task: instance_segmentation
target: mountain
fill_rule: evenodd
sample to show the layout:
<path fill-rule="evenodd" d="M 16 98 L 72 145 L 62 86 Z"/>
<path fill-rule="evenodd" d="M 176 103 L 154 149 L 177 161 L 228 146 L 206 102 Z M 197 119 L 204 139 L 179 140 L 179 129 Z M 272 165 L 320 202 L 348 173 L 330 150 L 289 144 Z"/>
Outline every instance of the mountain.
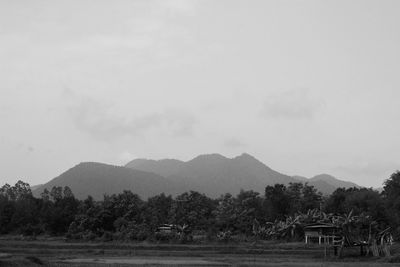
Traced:
<path fill-rule="evenodd" d="M 36 189 L 41 187 L 43 184 L 40 184 L 36 185 L 31 185 L 30 187 L 32 191 L 36 190 Z"/>
<path fill-rule="evenodd" d="M 120 193 L 124 190 L 130 190 L 144 198 L 164 192 L 172 194 L 177 193 L 178 187 L 172 182 L 161 176 L 156 174 L 138 170 L 99 163 L 89 162 L 79 164 L 63 173 L 59 176 L 33 190 L 34 196 L 39 196 L 46 187 L 49 191 L 54 186 L 69 186 L 76 197 L 80 199 L 84 199 L 89 195 L 96 199 L 102 199 L 104 194 Z"/>
<path fill-rule="evenodd" d="M 158 174 L 182 186 L 182 189 L 200 191 L 214 197 L 224 193 L 228 193 L 237 194 L 241 189 L 248 190 L 254 190 L 263 194 L 266 186 L 278 183 L 287 184 L 291 182 L 298 182 L 307 183 L 313 186 L 319 191 L 325 195 L 329 195 L 339 187 L 360 187 L 350 182 L 340 180 L 328 174 L 322 174 L 309 178 L 301 176 L 288 176 L 275 171 L 270 168 L 249 154 L 243 153 L 242 155 L 230 159 L 218 154 L 201 155 L 187 162 L 172 159 L 156 160 L 136 159 L 128 163 L 125 167 L 141 170 Z"/>
<path fill-rule="evenodd" d="M 304 182 L 308 182 L 309 180 L 309 179 L 303 176 L 296 175 L 291 177 L 293 177 L 293 178 L 299 181 Z"/>
<path fill-rule="evenodd" d="M 225 193 L 238 194 L 241 189 L 248 190 L 254 190 L 263 194 L 266 186 L 278 183 L 288 184 L 290 182 L 297 182 L 294 178 L 280 173 L 273 170 L 249 154 L 245 153 L 235 158 L 227 158 L 218 154 L 201 155 L 191 160 L 186 162 L 174 160 L 161 160 L 157 161 L 140 159 L 129 162 L 125 167 L 132 168 L 155 173 L 163 176 L 177 184 L 179 184 L 187 190 L 193 190 L 205 193 L 213 198 Z"/>
<path fill-rule="evenodd" d="M 335 191 L 338 188 L 328 182 L 323 180 L 317 180 L 315 181 L 306 181 L 308 185 L 312 185 L 313 186 L 320 192 L 325 195 L 329 195 Z"/>
<path fill-rule="evenodd" d="M 136 169 L 144 171 L 156 173 L 160 175 L 165 177 L 169 176 L 173 174 L 179 170 L 184 163 L 185 162 L 173 159 L 165 159 L 156 161 L 156 160 L 139 159 L 135 159 L 124 166 L 132 169 Z"/>
<path fill-rule="evenodd" d="M 302 176 L 295 175 L 297 176 L 291 176 L 295 179 L 301 182 L 306 183 L 313 186 L 319 190 L 317 191 L 319 191 L 325 195 L 328 195 L 332 193 L 338 188 L 341 187 L 346 188 L 357 187 L 357 188 L 361 187 L 354 183 L 346 181 L 340 180 L 328 174 L 321 174 L 315 176 L 311 178 L 307 178 Z"/>
<path fill-rule="evenodd" d="M 332 185 L 337 188 L 342 187 L 346 188 L 355 187 L 359 188 L 360 186 L 354 183 L 346 181 L 340 180 L 328 174 L 319 174 L 321 175 L 317 175 L 309 179 L 310 182 L 324 181 L 331 185 Z"/>
<path fill-rule="evenodd" d="M 53 186 L 69 186 L 77 198 L 83 199 L 90 195 L 96 199 L 102 199 L 104 194 L 120 193 L 124 190 L 130 190 L 145 199 L 160 193 L 176 195 L 191 190 L 198 191 L 212 197 L 217 197 L 228 192 L 235 195 L 242 190 L 254 190 L 263 194 L 266 186 L 278 183 L 287 185 L 292 182 L 308 183 L 324 194 L 330 194 L 339 187 L 358 187 L 356 184 L 340 180 L 327 174 L 318 175 L 309 179 L 301 176 L 289 176 L 273 170 L 249 154 L 245 153 L 233 158 L 228 158 L 218 154 L 200 155 L 186 162 L 173 159 L 154 160 L 142 159 L 136 159 L 130 162 L 124 167 L 92 162 L 81 163 L 63 173 L 45 184 L 32 189 L 34 195 L 39 197 L 45 188 L 51 190 Z"/>

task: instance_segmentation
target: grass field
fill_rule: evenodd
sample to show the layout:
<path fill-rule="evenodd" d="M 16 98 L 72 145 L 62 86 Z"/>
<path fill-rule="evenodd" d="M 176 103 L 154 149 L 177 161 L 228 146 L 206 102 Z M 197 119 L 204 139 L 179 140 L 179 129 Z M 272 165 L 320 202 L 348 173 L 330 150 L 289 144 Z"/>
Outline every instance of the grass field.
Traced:
<path fill-rule="evenodd" d="M 2 238 L 0 242 L 0 266 L 400 266 L 397 262 L 400 257 L 385 258 L 359 257 L 357 248 L 345 250 L 345 256 L 339 259 L 333 256 L 331 249 L 326 257 L 324 248 L 316 245 L 306 245 L 302 243 L 288 243 L 268 242 L 233 244 L 184 245 L 166 244 L 130 243 L 117 243 L 109 242 L 103 243 L 95 242 L 91 243 L 67 242 L 61 239 L 46 239 L 31 241 Z M 393 254 L 400 252 L 397 246 L 393 246 Z"/>

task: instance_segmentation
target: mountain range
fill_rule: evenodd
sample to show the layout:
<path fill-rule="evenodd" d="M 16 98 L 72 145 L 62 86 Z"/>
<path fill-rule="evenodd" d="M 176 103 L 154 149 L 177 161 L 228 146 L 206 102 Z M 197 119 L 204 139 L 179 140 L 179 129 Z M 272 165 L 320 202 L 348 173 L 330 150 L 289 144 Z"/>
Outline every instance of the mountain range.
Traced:
<path fill-rule="evenodd" d="M 53 186 L 69 186 L 77 198 L 83 199 L 90 195 L 96 199 L 102 199 L 104 194 L 120 193 L 124 190 L 130 190 L 144 198 L 150 197 L 163 192 L 174 195 L 191 190 L 198 191 L 212 197 L 217 197 L 225 193 L 237 194 L 242 190 L 254 190 L 263 194 L 266 186 L 278 183 L 286 184 L 297 182 L 307 183 L 314 186 L 319 191 L 324 194 L 329 194 L 339 187 L 360 187 L 353 183 L 340 180 L 327 174 L 323 174 L 308 178 L 300 176 L 289 176 L 273 170 L 249 154 L 244 154 L 230 159 L 219 154 L 200 155 L 186 162 L 174 159 L 153 160 L 149 159 L 134 159 L 124 166 L 115 166 L 101 163 L 91 162 L 80 163 L 47 183 L 39 186 L 32 191 L 37 197 L 46 187 L 49 191 Z"/>

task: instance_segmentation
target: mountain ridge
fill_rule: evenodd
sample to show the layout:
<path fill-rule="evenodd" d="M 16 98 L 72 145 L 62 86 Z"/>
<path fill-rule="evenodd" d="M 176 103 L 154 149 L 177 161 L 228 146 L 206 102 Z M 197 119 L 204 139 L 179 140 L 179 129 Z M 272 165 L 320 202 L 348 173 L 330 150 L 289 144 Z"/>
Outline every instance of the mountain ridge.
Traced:
<path fill-rule="evenodd" d="M 120 193 L 125 190 L 129 190 L 140 195 L 142 197 L 149 197 L 161 193 L 165 190 L 172 192 L 174 188 L 178 188 L 178 186 L 173 184 L 164 177 L 156 174 L 103 163 L 93 162 L 82 162 L 64 172 L 55 178 L 33 190 L 33 195 L 38 196 L 46 188 L 50 191 L 53 186 L 69 186 L 76 197 L 80 199 L 84 199 L 89 195 L 96 199 L 101 199 L 106 194 Z"/>
<path fill-rule="evenodd" d="M 250 189 L 262 192 L 265 186 L 280 183 L 287 184 L 291 182 L 296 182 L 307 183 L 314 186 L 324 194 L 330 194 L 339 187 L 360 187 L 356 184 L 338 179 L 330 175 L 323 174 L 308 178 L 301 176 L 289 176 L 275 171 L 253 156 L 247 153 L 243 153 L 240 155 L 232 158 L 228 158 L 219 154 L 208 154 L 200 155 L 188 161 L 179 161 L 179 166 L 175 165 L 175 172 L 167 172 L 159 164 L 155 169 L 154 165 L 164 160 L 151 160 L 145 163 L 146 160 L 142 159 L 142 165 L 135 164 L 136 159 L 125 165 L 126 167 L 139 169 L 163 175 L 177 183 L 195 185 L 196 189 L 210 193 L 216 194 L 217 189 L 212 188 L 207 191 L 207 183 L 214 187 L 219 185 L 212 180 L 218 179 L 223 183 L 236 183 L 236 188 L 229 184 L 225 184 L 226 192 L 234 191 L 233 193 L 237 192 L 239 186 L 243 189 Z M 215 167 L 216 162 L 222 165 L 222 170 L 212 171 L 211 169 Z M 223 174 L 229 175 L 230 180 L 222 178 Z M 206 170 L 201 173 L 201 168 Z M 242 179 L 238 177 L 242 175 Z"/>
<path fill-rule="evenodd" d="M 300 182 L 311 185 L 324 194 L 330 194 L 339 187 L 360 187 L 353 183 L 340 180 L 328 174 L 322 174 L 309 178 L 298 176 L 290 176 L 276 171 L 246 152 L 231 159 L 217 153 L 200 155 L 188 161 L 184 161 L 173 159 L 163 159 L 159 160 L 147 159 L 135 159 L 129 162 L 124 166 L 118 166 L 94 162 L 82 162 L 73 167 L 46 183 L 32 190 L 37 197 L 46 187 L 49 191 L 54 186 L 69 186 L 76 196 L 81 199 L 86 198 L 88 194 L 97 199 L 101 199 L 104 194 L 120 193 L 124 190 L 130 190 L 144 198 L 158 194 L 162 192 L 173 195 L 192 190 L 200 192 L 212 197 L 217 197 L 226 193 L 236 194 L 243 190 L 254 190 L 263 195 L 266 186 L 278 183 L 285 184 Z"/>

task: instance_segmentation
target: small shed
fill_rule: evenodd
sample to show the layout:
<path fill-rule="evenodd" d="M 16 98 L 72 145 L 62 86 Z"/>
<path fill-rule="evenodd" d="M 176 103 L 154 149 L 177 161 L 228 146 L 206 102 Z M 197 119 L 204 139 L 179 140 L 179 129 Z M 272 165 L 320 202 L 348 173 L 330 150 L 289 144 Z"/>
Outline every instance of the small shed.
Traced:
<path fill-rule="evenodd" d="M 314 224 L 310 224 L 304 227 L 305 241 L 306 244 L 313 240 L 318 239 L 318 243 L 321 245 L 322 244 L 333 244 L 336 237 L 337 238 L 338 237 L 340 228 L 332 224 L 324 223 L 316 223 Z"/>

